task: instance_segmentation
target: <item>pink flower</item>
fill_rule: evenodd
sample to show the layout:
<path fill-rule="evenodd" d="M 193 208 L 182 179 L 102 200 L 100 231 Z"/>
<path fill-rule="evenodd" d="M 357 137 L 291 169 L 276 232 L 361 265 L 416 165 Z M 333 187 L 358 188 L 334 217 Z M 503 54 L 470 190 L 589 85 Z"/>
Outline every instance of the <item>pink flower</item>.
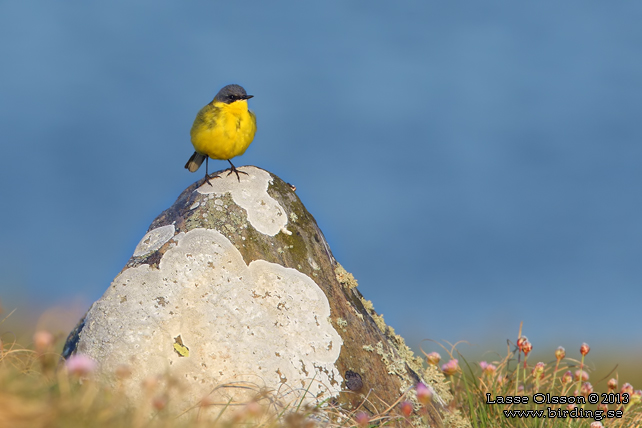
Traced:
<path fill-rule="evenodd" d="M 611 391 L 617 389 L 618 383 L 617 379 L 613 378 L 612 378 L 608 381 L 607 385 L 610 392 Z"/>
<path fill-rule="evenodd" d="M 580 348 L 580 353 L 584 356 L 585 356 L 589 353 L 590 349 L 589 345 L 587 343 L 583 343 Z"/>
<path fill-rule="evenodd" d="M 168 400 L 166 396 L 157 396 L 152 400 L 152 404 L 155 409 L 159 411 L 163 410 L 166 406 L 168 402 Z"/>
<path fill-rule="evenodd" d="M 84 354 L 74 354 L 67 359 L 65 363 L 65 367 L 70 374 L 80 377 L 82 376 L 86 376 L 95 371 L 97 364 L 95 361 L 88 356 Z"/>
<path fill-rule="evenodd" d="M 575 373 L 575 380 L 579 380 L 586 381 L 589 379 L 589 376 L 587 372 L 583 370 L 577 370 Z"/>
<path fill-rule="evenodd" d="M 408 417 L 412 414 L 413 410 L 413 408 L 412 403 L 411 403 L 408 401 L 403 401 L 400 405 L 401 410 L 402 414 L 406 417 Z"/>
<path fill-rule="evenodd" d="M 561 346 L 559 346 L 555 352 L 556 359 L 559 361 L 563 359 L 565 356 L 565 349 Z"/>
<path fill-rule="evenodd" d="M 631 384 L 630 383 L 626 383 L 622 386 L 621 390 L 621 394 L 628 393 L 629 395 L 630 396 L 633 392 L 633 388 Z"/>
<path fill-rule="evenodd" d="M 586 396 L 587 396 L 592 393 L 593 393 L 593 388 L 591 384 L 592 383 L 586 382 L 582 384 L 580 391 L 581 395 Z"/>
<path fill-rule="evenodd" d="M 457 359 L 452 359 L 441 367 L 444 374 L 448 375 L 452 375 L 456 373 L 459 370 L 458 361 Z"/>
<path fill-rule="evenodd" d="M 602 423 L 598 421 L 595 421 L 590 424 L 590 428 L 603 428 L 603 427 Z"/>
<path fill-rule="evenodd" d="M 418 400 L 421 404 L 426 405 L 432 400 L 433 393 L 432 388 L 428 387 L 421 382 L 417 384 L 416 389 L 417 398 Z"/>
<path fill-rule="evenodd" d="M 490 376 L 491 375 L 495 373 L 496 369 L 497 369 L 495 365 L 487 363 L 486 361 L 481 361 L 479 364 L 481 369 L 483 373 Z"/>
<path fill-rule="evenodd" d="M 566 371 L 562 377 L 561 379 L 562 383 L 567 383 L 572 381 L 573 377 L 573 375 L 571 371 Z"/>
<path fill-rule="evenodd" d="M 263 413 L 263 409 L 260 404 L 256 401 L 252 401 L 248 403 L 247 403 L 245 407 L 245 411 L 250 415 L 253 417 L 257 417 L 261 415 Z"/>
<path fill-rule="evenodd" d="M 441 358 L 440 354 L 437 352 L 432 352 L 428 354 L 427 354 L 426 358 L 428 363 L 435 366 L 440 362 Z"/>
<path fill-rule="evenodd" d="M 36 351 L 41 354 L 48 350 L 52 348 L 54 342 L 54 338 L 52 334 L 47 331 L 42 330 L 35 333 L 33 338 Z"/>
<path fill-rule="evenodd" d="M 367 414 L 361 411 L 356 414 L 355 419 L 358 427 L 367 427 L 369 423 L 369 418 Z"/>
<path fill-rule="evenodd" d="M 538 362 L 532 371 L 532 374 L 534 378 L 541 378 L 545 375 L 544 374 L 545 363 L 541 362 Z"/>

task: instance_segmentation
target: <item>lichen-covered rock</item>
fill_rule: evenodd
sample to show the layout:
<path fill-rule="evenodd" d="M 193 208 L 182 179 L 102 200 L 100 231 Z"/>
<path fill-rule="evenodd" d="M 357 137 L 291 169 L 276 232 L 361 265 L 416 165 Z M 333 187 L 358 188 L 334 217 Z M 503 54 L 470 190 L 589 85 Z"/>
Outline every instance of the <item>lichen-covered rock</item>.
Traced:
<path fill-rule="evenodd" d="M 198 403 L 218 404 L 242 402 L 259 390 L 275 392 L 286 404 L 295 400 L 312 405 L 324 401 L 349 410 L 368 398 L 363 410 L 378 413 L 386 409 L 420 380 L 422 363 L 358 292 L 356 280 L 337 263 L 316 223 L 287 183 L 257 167 L 242 167 L 241 180 L 225 174 L 199 187 L 195 184 L 184 191 L 172 207 L 155 219 L 127 264 L 99 301 L 95 302 L 66 341 L 64 356 L 82 352 L 96 360 L 105 379 L 121 386 L 133 398 L 143 396 L 151 378 L 157 378 L 179 386 L 167 389 L 171 406 L 178 411 L 202 411 Z M 428 417 L 429 426 L 443 427 L 443 400 L 438 395 Z M 129 377 L 116 376 L 127 365 Z M 442 380 L 422 379 L 428 385 Z"/>

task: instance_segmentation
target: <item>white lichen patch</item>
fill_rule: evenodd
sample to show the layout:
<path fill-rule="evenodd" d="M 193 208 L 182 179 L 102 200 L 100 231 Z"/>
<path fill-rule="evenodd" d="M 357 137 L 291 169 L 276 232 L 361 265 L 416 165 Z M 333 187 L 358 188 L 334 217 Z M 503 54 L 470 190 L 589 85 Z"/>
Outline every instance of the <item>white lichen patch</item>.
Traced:
<path fill-rule="evenodd" d="M 291 234 L 292 236 L 292 232 L 287 229 L 288 228 L 283 227 L 280 231 L 285 234 L 290 236 Z"/>
<path fill-rule="evenodd" d="M 185 408 L 195 404 L 209 393 L 213 401 L 226 403 L 229 399 L 240 400 L 243 389 L 214 388 L 226 383 L 241 382 L 289 393 L 292 400 L 307 393 L 306 404 L 338 395 L 343 380 L 335 365 L 343 343 L 340 336 L 329 321 L 330 307 L 326 296 L 313 280 L 299 271 L 262 260 L 256 260 L 247 265 L 238 250 L 218 230 L 194 229 L 181 236 L 176 245 L 166 251 L 156 268 L 144 265 L 128 269 L 119 274 L 101 299 L 95 303 L 87 314 L 85 326 L 81 333 L 78 350 L 101 362 L 101 372 L 108 375 L 114 373 L 121 364 L 128 364 L 133 372 L 125 390 L 138 396 L 142 380 L 155 376 L 169 374 L 180 379 L 187 388 L 172 400 Z"/>
<path fill-rule="evenodd" d="M 175 230 L 175 226 L 171 224 L 154 229 L 148 232 L 141 240 L 135 249 L 133 256 L 136 257 L 141 257 L 157 250 L 174 236 Z"/>
<path fill-rule="evenodd" d="M 309 257 L 308 260 L 308 262 L 313 269 L 316 270 L 320 270 L 320 268 L 316 261 Z"/>
<path fill-rule="evenodd" d="M 220 196 L 230 193 L 235 203 L 247 211 L 248 220 L 256 230 L 266 235 L 273 236 L 280 232 L 287 224 L 288 220 L 287 215 L 283 207 L 267 193 L 268 186 L 272 181 L 271 175 L 264 170 L 251 166 L 245 166 L 237 169 L 248 174 L 240 174 L 240 183 L 234 173 L 228 176 L 225 172 L 215 179 L 210 179 L 211 184 L 205 183 L 196 190 L 203 195 L 213 194 Z"/>

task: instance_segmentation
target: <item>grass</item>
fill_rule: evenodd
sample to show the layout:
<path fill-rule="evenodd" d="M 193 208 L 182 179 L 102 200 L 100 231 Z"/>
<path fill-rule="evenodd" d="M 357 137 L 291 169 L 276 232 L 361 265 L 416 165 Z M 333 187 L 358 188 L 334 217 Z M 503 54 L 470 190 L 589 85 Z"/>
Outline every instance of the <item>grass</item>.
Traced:
<path fill-rule="evenodd" d="M 630 383 L 621 382 L 615 372 L 604 378 L 593 381 L 587 363 L 590 347 L 585 343 L 579 345 L 574 353 L 578 358 L 567 357 L 565 348 L 560 347 L 550 352 L 551 357 L 548 362 L 539 361 L 534 363 L 528 358 L 534 347 L 522 333 L 521 325 L 518 338 L 514 345 L 509 342 L 506 356 L 498 361 L 470 363 L 453 347 L 444 348 L 452 359 L 441 367 L 443 372 L 448 375 L 452 394 L 454 398 L 450 405 L 459 408 L 475 428 L 487 427 L 510 428 L 570 427 L 575 428 L 620 427 L 625 428 L 642 427 L 642 407 L 640 403 L 642 391 L 633 389 Z M 440 363 L 438 353 L 425 354 L 428 361 L 434 365 Z"/>
<path fill-rule="evenodd" d="M 63 363 L 55 349 L 62 348 L 62 338 L 56 339 L 47 331 L 39 331 L 33 337 L 33 345 L 29 347 L 22 346 L 2 335 L 4 340 L 0 341 L 0 427 L 24 428 L 77 427 L 187 428 L 206 427 L 224 428 L 242 426 L 268 428 L 291 428 L 323 426 L 334 427 L 361 427 L 365 413 L 358 410 L 345 411 L 330 403 L 321 403 L 316 407 L 305 406 L 301 397 L 290 402 L 284 401 L 285 394 L 272 391 L 261 390 L 250 384 L 242 383 L 219 385 L 215 388 L 241 388 L 253 393 L 253 399 L 242 403 L 222 403 L 212 402 L 205 398 L 192 408 L 182 412 L 170 412 L 172 391 L 180 386 L 169 377 L 151 378 L 143 382 L 144 396 L 139 402 L 130 403 L 121 387 L 108 387 L 92 377 L 97 364 L 84 355 L 74 355 Z M 379 415 L 367 417 L 368 424 L 384 425 L 401 419 L 392 414 L 393 407 Z M 118 378 L 127 379 L 131 374 L 124 365 L 116 374 Z"/>
<path fill-rule="evenodd" d="M 61 363 L 59 354 L 55 350 L 62 347 L 62 336 L 57 339 L 44 330 L 33 335 L 33 344 L 28 347 L 20 346 L 10 334 L 1 334 L 0 349 L 0 427 L 30 428 L 121 427 L 143 428 L 186 427 L 311 427 L 315 426 L 342 427 L 411 426 L 420 424 L 427 407 L 434 405 L 434 390 L 420 383 L 379 415 L 365 413 L 366 405 L 347 411 L 327 402 L 317 408 L 303 406 L 300 401 L 282 405 L 274 392 L 257 390 L 254 399 L 246 403 L 224 403 L 212 417 L 205 416 L 209 407 L 215 404 L 203 399 L 190 414 L 178 415 L 170 411 L 169 400 L 172 383 L 169 379 L 149 379 L 144 382 L 145 397 L 133 405 L 119 388 L 106 387 L 92 377 L 96 363 L 81 355 Z M 449 410 L 458 409 L 473 427 L 533 427 L 642 427 L 641 392 L 619 380 L 616 373 L 594 381 L 587 363 L 590 358 L 590 348 L 584 343 L 568 356 L 562 347 L 552 351 L 548 362 L 534 362 L 529 357 L 534 346 L 523 336 L 520 328 L 517 342 L 508 344 L 506 356 L 495 361 L 468 362 L 457 350 L 457 346 L 443 347 L 451 360 L 439 367 L 441 357 L 436 351 L 426 355 L 426 369 L 443 374 L 454 398 L 446 405 Z M 535 397 L 545 399 L 547 395 L 579 401 L 575 404 L 532 403 Z M 546 415 L 560 416 L 566 411 L 570 417 L 536 417 L 532 414 L 510 417 L 506 413 L 541 411 Z M 529 403 L 500 403 L 501 397 L 529 398 Z M 116 375 L 124 379 L 131 374 L 124 366 Z M 622 412 L 617 417 L 607 418 L 607 412 Z M 606 398 L 608 403 L 590 403 L 595 396 L 601 401 Z M 250 388 L 246 385 L 234 385 L 240 388 Z"/>

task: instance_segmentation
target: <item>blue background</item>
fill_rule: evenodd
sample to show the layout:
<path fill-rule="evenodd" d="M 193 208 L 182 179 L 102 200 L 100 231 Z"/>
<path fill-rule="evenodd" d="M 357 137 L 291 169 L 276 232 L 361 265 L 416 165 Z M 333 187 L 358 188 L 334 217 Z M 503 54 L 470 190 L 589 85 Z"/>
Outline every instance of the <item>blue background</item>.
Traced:
<path fill-rule="evenodd" d="M 343 0 L 318 2 L 170 2 L 166 1 L 58 2 L 1 2 L 0 7 L 0 224 L 0 294 L 5 310 L 43 308 L 82 297 L 85 306 L 100 296 L 128 259 L 152 220 L 203 173 L 190 174 L 182 168 L 192 151 L 188 133 L 196 112 L 225 84 L 240 83 L 255 97 L 249 103 L 258 116 L 258 132 L 252 146 L 235 165 L 259 165 L 298 187 L 297 194 L 317 220 L 339 262 L 359 280 L 361 291 L 413 347 L 422 339 L 466 340 L 485 350 L 515 339 L 520 320 L 533 344 L 563 345 L 575 354 L 584 340 L 596 348 L 634 349 L 641 356 L 642 331 L 640 327 L 642 224 L 642 3 L 591 1 L 392 2 Z M 212 170 L 226 168 L 227 162 L 211 162 Z"/>

